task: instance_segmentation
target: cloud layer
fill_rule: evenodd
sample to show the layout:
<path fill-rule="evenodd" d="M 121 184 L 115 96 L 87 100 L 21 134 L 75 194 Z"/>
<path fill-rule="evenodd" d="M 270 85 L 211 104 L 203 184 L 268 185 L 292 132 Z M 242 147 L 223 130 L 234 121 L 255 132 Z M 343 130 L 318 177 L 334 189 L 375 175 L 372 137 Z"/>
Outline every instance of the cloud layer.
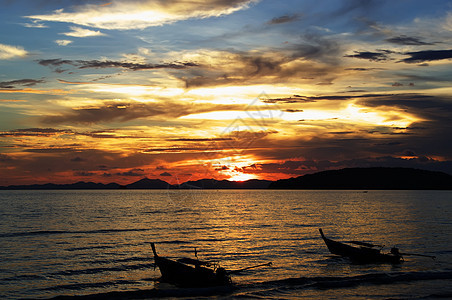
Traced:
<path fill-rule="evenodd" d="M 401 1 L 326 0 L 321 3 L 293 0 L 277 1 L 227 0 L 160 0 L 100 1 L 96 0 L 23 2 L 7 1 L 0 13 L 0 35 L 5 38 L 0 45 L 0 179 L 0 185 L 18 183 L 59 181 L 64 182 L 85 181 L 129 183 L 132 178 L 144 176 L 177 181 L 195 180 L 200 178 L 235 179 L 253 178 L 270 179 L 286 178 L 328 169 L 367 166 L 405 166 L 452 172 L 452 145 L 448 138 L 452 133 L 449 119 L 452 112 L 451 68 L 452 48 L 450 7 L 443 1 L 414 1 L 408 10 Z"/>
<path fill-rule="evenodd" d="M 79 6 L 73 11 L 67 12 L 63 9 L 57 10 L 50 14 L 27 16 L 34 21 L 61 22 L 66 22 L 95 28 L 127 30 L 134 29 L 142 29 L 153 26 L 157 26 L 183 20 L 194 18 L 201 18 L 216 17 L 233 13 L 234 12 L 243 9 L 257 0 L 234 0 L 230 1 L 220 0 L 168 0 L 124 1 L 114 0 L 106 5 L 100 5 L 90 4 Z"/>

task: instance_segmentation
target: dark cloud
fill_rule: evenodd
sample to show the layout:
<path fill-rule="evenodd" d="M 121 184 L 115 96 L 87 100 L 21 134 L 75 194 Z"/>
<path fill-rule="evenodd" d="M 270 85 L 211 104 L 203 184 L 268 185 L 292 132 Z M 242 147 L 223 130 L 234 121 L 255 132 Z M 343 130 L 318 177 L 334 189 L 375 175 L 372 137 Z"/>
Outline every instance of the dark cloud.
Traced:
<path fill-rule="evenodd" d="M 38 153 L 44 154 L 59 153 L 64 153 L 73 152 L 77 149 L 70 147 L 49 147 L 47 148 L 34 148 L 24 149 L 25 152 Z"/>
<path fill-rule="evenodd" d="M 302 96 L 298 95 L 294 95 L 294 96 L 282 98 L 275 98 L 263 99 L 262 101 L 265 103 L 285 103 L 289 104 L 294 103 L 304 103 L 315 102 L 318 100 L 316 99 L 311 99 L 316 97 Z"/>
<path fill-rule="evenodd" d="M 171 141 L 178 141 L 195 142 L 203 142 L 218 141 L 222 141 L 231 140 L 231 138 L 178 138 L 174 139 L 168 139 Z"/>
<path fill-rule="evenodd" d="M 411 150 L 406 150 L 403 154 L 403 155 L 408 156 L 417 156 L 415 152 Z"/>
<path fill-rule="evenodd" d="M 71 159 L 70 161 L 73 162 L 82 162 L 85 160 L 78 156 L 76 157 Z"/>
<path fill-rule="evenodd" d="M 108 170 L 107 174 L 124 173 L 123 170 L 130 170 L 137 173 L 142 169 L 143 164 L 147 165 L 155 163 L 156 156 L 139 152 L 124 154 L 124 152 L 113 150 L 86 149 L 81 147 L 71 148 L 67 147 L 64 151 L 56 151 L 52 152 L 46 151 L 26 151 L 28 155 L 23 156 L 19 159 L 7 160 L 0 156 L 0 163 L 4 166 L 11 169 L 8 173 L 8 178 L 4 177 L 4 181 L 9 180 L 23 180 L 23 174 L 27 173 L 32 177 L 30 182 L 37 183 L 42 177 L 43 183 L 51 181 L 57 183 L 57 181 L 65 183 L 73 181 L 72 175 L 74 171 L 90 173 L 101 178 L 104 176 L 101 174 Z M 76 164 L 78 170 L 74 170 L 74 162 L 70 161 L 75 157 L 80 157 L 81 161 Z M 126 176 L 118 176 L 117 182 L 120 183 L 121 178 L 126 178 Z M 159 159 L 166 160 L 166 156 L 159 155 Z M 107 167 L 114 162 L 115 166 Z"/>
<path fill-rule="evenodd" d="M 57 67 L 65 64 L 74 65 L 75 67 L 76 63 L 75 65 L 74 61 L 69 60 L 55 59 L 46 59 L 44 60 L 38 60 L 37 62 L 42 65 L 45 66 L 50 66 Z"/>
<path fill-rule="evenodd" d="M 73 175 L 77 176 L 86 177 L 90 177 L 96 174 L 96 173 L 84 171 L 77 171 L 73 173 L 75 174 Z"/>
<path fill-rule="evenodd" d="M 247 150 L 251 154 L 264 160 L 285 160 L 289 157 L 302 157 L 306 160 L 315 162 L 317 164 L 301 166 L 298 171 L 296 166 L 291 167 L 287 165 L 298 163 L 289 163 L 284 166 L 276 165 L 268 165 L 273 169 L 272 173 L 303 174 L 308 170 L 321 170 L 331 168 L 377 166 L 381 164 L 388 167 L 393 163 L 399 166 L 424 168 L 452 173 L 452 140 L 445 138 L 452 135 L 452 124 L 449 119 L 452 114 L 452 97 L 402 93 L 396 94 L 336 95 L 312 97 L 298 95 L 292 98 L 284 99 L 269 99 L 269 101 L 284 103 L 303 103 L 307 101 L 341 101 L 350 99 L 365 111 L 402 111 L 417 118 L 416 122 L 406 127 L 402 127 L 386 125 L 371 125 L 361 128 L 357 128 L 343 124 L 341 118 L 331 119 L 323 125 L 317 120 L 308 124 L 322 127 L 316 136 L 314 128 L 310 131 L 308 139 L 305 135 L 305 129 L 300 127 L 300 134 L 286 140 L 282 143 L 272 143 L 270 139 Z M 407 153 L 407 149 L 418 155 L 412 160 L 402 159 Z M 349 162 L 340 164 L 326 163 L 319 167 L 319 162 L 329 161 L 332 156 L 336 161 Z M 396 121 L 397 117 L 385 120 L 389 125 L 391 121 Z M 264 168 L 263 173 L 270 172 Z M 381 157 L 373 160 L 372 157 Z M 387 156 L 389 159 L 380 159 Z M 435 158 L 429 160 L 424 158 Z"/>
<path fill-rule="evenodd" d="M 401 45 L 432 45 L 436 43 L 430 43 L 422 41 L 419 38 L 415 37 L 411 37 L 404 35 L 399 35 L 401 36 L 392 37 L 385 40 L 388 41 L 388 42 Z"/>
<path fill-rule="evenodd" d="M 118 133 L 117 130 L 111 129 L 107 130 L 99 130 L 88 132 L 77 132 L 77 134 L 90 137 L 92 138 L 107 139 L 127 139 L 132 138 L 136 139 L 141 138 L 149 138 L 149 136 L 143 135 L 136 135 L 138 134 L 129 135 L 122 133 Z"/>
<path fill-rule="evenodd" d="M 366 59 L 372 61 L 378 61 L 376 62 L 390 60 L 389 54 L 393 53 L 395 53 L 389 50 L 382 50 L 378 52 L 371 52 L 365 51 L 359 52 L 361 51 L 355 51 L 355 54 L 347 55 L 343 56 L 346 57 L 357 58 L 362 59 Z"/>
<path fill-rule="evenodd" d="M 153 64 L 149 63 L 145 64 L 141 63 L 125 62 L 106 60 L 105 61 L 93 60 L 73 60 L 51 59 L 45 60 L 39 60 L 38 63 L 45 66 L 56 67 L 63 65 L 71 65 L 76 67 L 80 69 L 97 68 L 120 68 L 127 69 L 135 71 L 140 70 L 165 69 L 165 68 L 172 69 L 182 69 L 197 66 L 197 64 L 190 62 L 176 62 L 157 64 Z M 59 68 L 58 71 L 62 71 Z"/>
<path fill-rule="evenodd" d="M 406 148 L 428 156 L 436 156 L 449 157 L 452 152 L 452 140 L 445 138 L 452 135 L 452 124 L 449 119 L 452 114 L 452 97 L 448 96 L 434 96 L 418 94 L 393 94 L 385 97 L 362 99 L 358 104 L 372 108 L 376 108 L 385 109 L 390 108 L 403 110 L 422 119 L 405 129 L 411 134 L 400 137 L 399 135 L 400 140 Z"/>
<path fill-rule="evenodd" d="M 296 21 L 300 18 L 300 15 L 296 14 L 291 14 L 293 15 L 285 15 L 278 17 L 274 18 L 266 23 L 270 25 L 275 25 L 279 24 L 288 23 Z"/>
<path fill-rule="evenodd" d="M 374 99 L 380 97 L 387 97 L 387 94 L 364 94 L 360 95 L 336 95 L 314 96 L 309 96 L 295 95 L 291 97 L 283 98 L 275 98 L 265 99 L 261 101 L 268 103 L 285 103 L 289 104 L 294 103 L 307 103 L 328 100 L 346 100 L 364 98 L 369 98 Z"/>
<path fill-rule="evenodd" d="M 337 58 L 342 52 L 342 48 L 340 44 L 337 40 L 330 38 L 324 36 L 313 32 L 309 32 L 302 35 L 303 42 L 288 47 L 288 50 L 293 52 L 290 57 L 293 59 L 297 59 L 301 58 L 305 59 L 314 60 L 324 63 L 337 64 L 338 60 Z"/>
<path fill-rule="evenodd" d="M 278 132 L 273 130 L 261 131 L 242 130 L 242 131 L 237 130 L 224 134 L 225 138 L 212 139 L 208 139 L 201 141 L 197 141 L 193 140 L 187 141 L 183 139 L 180 140 L 187 143 L 175 144 L 170 146 L 150 148 L 142 151 L 146 153 L 194 153 L 198 155 L 203 155 L 207 160 L 221 155 L 220 151 L 228 151 L 237 154 L 247 150 L 252 146 L 265 142 L 266 137 L 272 134 L 276 134 Z M 167 170 L 162 166 L 155 169 L 159 170 Z"/>
<path fill-rule="evenodd" d="M 282 80 L 312 82 L 316 84 L 330 84 L 339 74 L 342 70 L 339 66 L 339 58 L 342 54 L 342 47 L 336 40 L 313 33 L 308 33 L 301 36 L 302 42 L 288 45 L 283 48 L 265 52 L 253 51 L 225 51 L 221 58 L 223 62 L 215 65 L 211 63 L 212 60 L 202 58 L 195 62 L 198 66 L 197 68 L 189 69 L 174 75 L 185 82 L 187 88 L 202 86 L 212 86 L 236 84 L 236 85 L 266 83 L 274 83 L 276 78 L 280 81 Z"/>
<path fill-rule="evenodd" d="M 125 62 L 107 61 L 101 61 L 94 60 L 90 61 L 77 61 L 78 65 L 80 69 L 91 68 L 123 68 L 133 70 L 141 70 L 160 69 L 164 68 L 177 69 L 181 69 L 189 67 L 197 66 L 196 64 L 189 62 L 179 62 L 160 64 L 145 64 Z"/>
<path fill-rule="evenodd" d="M 160 174 L 160 176 L 164 176 L 169 177 L 173 175 L 167 172 L 164 172 Z"/>
<path fill-rule="evenodd" d="M 105 130 L 97 130 L 89 132 L 77 131 L 73 130 L 50 128 L 26 128 L 24 129 L 15 129 L 13 130 L 0 132 L 0 137 L 51 137 L 64 135 L 77 136 L 85 136 L 93 138 L 106 139 L 106 138 L 115 139 L 127 139 L 132 138 L 136 139 L 143 138 L 149 138 L 149 136 L 136 134 L 132 135 L 127 135 L 122 132 L 120 133 L 113 129 Z"/>
<path fill-rule="evenodd" d="M 169 146 L 171 147 L 167 147 L 151 148 L 143 150 L 143 153 L 149 153 L 158 152 L 156 153 L 165 152 L 173 152 L 178 153 L 180 152 L 195 151 L 197 152 L 204 149 L 203 148 L 202 146 L 196 147 L 192 147 L 174 146 Z"/>
<path fill-rule="evenodd" d="M 124 172 L 115 173 L 114 175 L 121 176 L 130 176 L 132 177 L 143 176 L 144 172 L 144 169 L 139 168 L 135 168 L 128 171 Z"/>
<path fill-rule="evenodd" d="M 357 133 L 354 131 L 332 131 L 330 132 L 329 133 L 329 134 L 340 135 L 345 135 Z"/>
<path fill-rule="evenodd" d="M 403 54 L 411 56 L 400 61 L 407 63 L 422 63 L 428 61 L 434 61 L 447 59 L 451 59 L 452 57 L 452 50 L 424 50 L 426 51 L 411 52 L 407 52 Z"/>
<path fill-rule="evenodd" d="M 358 68 L 345 68 L 345 70 L 356 71 L 367 71 L 380 70 L 384 70 L 384 68 L 362 68 L 356 67 Z"/>
<path fill-rule="evenodd" d="M 45 81 L 41 79 L 42 80 L 28 79 L 19 79 L 21 80 L 16 80 L 0 82 L 0 88 L 6 89 L 10 89 L 15 88 L 18 86 L 27 86 L 25 87 L 33 86 L 40 83 L 44 83 Z"/>
<path fill-rule="evenodd" d="M 304 175 L 327 170 L 331 170 L 345 168 L 368 167 L 398 167 L 422 169 L 434 171 L 439 171 L 452 174 L 452 161 L 440 161 L 424 156 L 414 156 L 409 159 L 391 156 L 382 156 L 378 157 L 367 157 L 363 158 L 334 161 L 326 160 L 313 160 L 287 161 L 280 163 L 272 163 L 260 164 L 255 167 L 248 166 L 242 169 L 247 173 L 258 174 L 266 173 L 285 174 L 295 176 Z"/>
<path fill-rule="evenodd" d="M 446 115 L 452 112 L 452 97 L 448 96 L 438 96 L 419 94 L 410 94 L 407 93 L 403 94 L 386 94 L 376 95 L 379 97 L 373 97 L 370 95 L 367 97 L 360 97 L 363 98 L 367 98 L 358 103 L 368 106 L 373 107 L 383 106 L 383 105 L 409 109 L 410 111 L 425 117 L 431 113 L 431 116 L 449 117 Z"/>
<path fill-rule="evenodd" d="M 9 156 L 5 154 L 0 153 L 0 163 L 3 162 L 9 162 L 14 160 Z"/>
<path fill-rule="evenodd" d="M 50 128 L 26 128 L 24 129 L 17 129 L 9 131 L 4 132 L 0 132 L 0 137 L 23 136 L 41 136 L 46 137 L 63 134 L 72 134 L 75 132 L 71 130 L 65 130 Z"/>
<path fill-rule="evenodd" d="M 232 110 L 238 110 L 243 109 L 243 105 L 225 105 L 203 104 L 195 105 L 177 102 L 142 103 L 138 102 L 109 102 L 100 107 L 85 107 L 73 109 L 65 112 L 59 115 L 55 115 L 43 117 L 41 121 L 46 124 L 79 123 L 97 123 L 118 121 L 123 122 L 141 118 L 177 118 L 186 115 L 213 111 Z"/>
<path fill-rule="evenodd" d="M 449 82 L 452 80 L 448 76 L 444 76 L 441 74 L 436 75 L 438 76 L 427 75 L 423 73 L 421 74 L 398 73 L 397 73 L 398 76 L 405 78 L 409 80 L 413 80 L 425 82 Z"/>
<path fill-rule="evenodd" d="M 298 60 L 298 58 L 270 57 L 249 55 L 241 57 L 236 63 L 231 61 L 231 65 L 235 65 L 234 68 L 213 69 L 208 67 L 196 71 L 192 73 L 186 73 L 179 77 L 184 81 L 187 88 L 207 86 L 212 86 L 229 85 L 233 84 L 240 85 L 252 83 L 261 83 L 274 82 L 275 78 L 279 80 L 285 79 L 318 83 L 325 83 L 330 84 L 337 76 L 336 74 L 339 70 L 334 66 L 322 65 L 311 62 Z M 244 66 L 238 70 L 237 66 Z"/>

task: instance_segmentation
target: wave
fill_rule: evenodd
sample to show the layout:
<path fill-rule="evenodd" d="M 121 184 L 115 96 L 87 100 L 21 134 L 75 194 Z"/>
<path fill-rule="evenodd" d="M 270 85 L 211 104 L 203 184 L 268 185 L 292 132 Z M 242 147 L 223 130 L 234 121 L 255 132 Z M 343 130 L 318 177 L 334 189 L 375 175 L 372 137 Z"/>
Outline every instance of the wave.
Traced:
<path fill-rule="evenodd" d="M 44 280 L 48 279 L 46 277 L 41 275 L 36 275 L 25 274 L 21 275 L 18 275 L 10 277 L 8 277 L 0 279 L 0 281 L 6 281 L 4 282 L 13 281 L 29 281 L 40 280 Z"/>
<path fill-rule="evenodd" d="M 81 296 L 80 295 L 74 296 L 66 295 L 53 297 L 52 300 L 89 299 L 109 299 L 113 300 L 118 299 L 147 299 L 151 298 L 184 297 L 205 297 L 231 294 L 234 290 L 234 287 L 210 287 L 208 288 L 180 288 L 158 289 L 155 288 L 131 291 L 117 291 L 102 293 L 85 295 Z"/>
<path fill-rule="evenodd" d="M 77 275 L 96 274 L 106 272 L 121 272 L 135 270 L 147 269 L 155 266 L 154 263 L 144 263 L 142 264 L 126 265 L 110 267 L 96 268 L 83 269 L 73 270 L 57 271 L 59 272 L 50 273 L 49 276 L 73 276 Z"/>
<path fill-rule="evenodd" d="M 76 247 L 64 249 L 67 251 L 71 251 L 69 252 L 76 251 L 92 250 L 97 249 L 110 249 L 114 248 L 113 246 L 101 245 L 103 246 L 98 246 L 80 247 Z"/>
<path fill-rule="evenodd" d="M 146 211 L 140 212 L 143 214 L 165 214 L 169 211 L 165 210 L 149 210 L 151 211 Z"/>
<path fill-rule="evenodd" d="M 141 257 L 131 257 L 121 258 L 101 259 L 95 259 L 81 260 L 80 263 L 86 265 L 93 265 L 112 264 L 117 263 L 138 262 L 149 262 L 149 261 L 154 258 L 148 256 L 145 256 Z"/>
<path fill-rule="evenodd" d="M 410 272 L 380 273 L 352 276 L 297 277 L 271 281 L 266 281 L 258 283 L 240 284 L 223 287 L 195 288 L 177 288 L 170 285 L 162 285 L 152 289 L 148 289 L 125 291 L 117 291 L 79 296 L 58 296 L 51 299 L 136 299 L 174 297 L 204 297 L 226 295 L 232 298 L 250 298 L 254 299 L 259 298 L 269 298 L 273 294 L 277 297 L 280 292 L 297 294 L 301 290 L 309 289 L 330 290 L 354 287 L 361 285 L 383 285 L 401 283 L 413 283 L 419 281 L 444 280 L 448 281 L 452 279 L 452 271 L 432 271 L 430 272 Z M 102 287 L 109 287 L 121 284 L 135 285 L 138 282 L 121 280 L 119 281 L 92 283 L 71 284 L 45 288 L 45 290 L 84 290 L 85 288 Z M 433 296 L 447 298 L 452 295 L 450 291 L 439 291 Z M 412 299 L 421 299 L 428 298 L 434 295 L 417 297 Z"/>
<path fill-rule="evenodd" d="M 48 287 L 43 288 L 40 290 L 44 291 L 48 291 L 69 290 L 74 290 L 81 291 L 86 289 L 95 288 L 107 288 L 112 286 L 125 285 L 129 285 L 136 284 L 136 282 L 135 281 L 125 280 L 115 280 L 117 281 L 97 282 L 82 283 L 68 284 L 59 285 Z M 91 294 L 93 295 L 88 295 L 92 298 L 98 295 L 96 294 Z M 78 298 L 78 296 L 71 296 L 74 298 Z"/>
<path fill-rule="evenodd" d="M 333 288 L 350 287 L 369 284 L 374 285 L 380 285 L 406 282 L 410 282 L 430 280 L 448 280 L 452 279 L 452 271 L 432 271 L 430 272 L 407 272 L 385 273 L 380 273 L 350 276 L 342 276 L 309 277 L 290 278 L 274 281 L 272 281 L 261 283 L 266 285 L 270 284 L 275 285 L 312 287 L 324 289 Z"/>
<path fill-rule="evenodd" d="M 24 232 L 2 233 L 0 234 L 0 238 L 22 237 L 33 236 L 54 235 L 77 234 L 103 234 L 107 233 L 126 232 L 133 232 L 150 231 L 151 229 L 136 228 L 138 229 L 106 229 L 92 230 L 68 231 L 59 230 L 47 231 L 28 231 Z"/>

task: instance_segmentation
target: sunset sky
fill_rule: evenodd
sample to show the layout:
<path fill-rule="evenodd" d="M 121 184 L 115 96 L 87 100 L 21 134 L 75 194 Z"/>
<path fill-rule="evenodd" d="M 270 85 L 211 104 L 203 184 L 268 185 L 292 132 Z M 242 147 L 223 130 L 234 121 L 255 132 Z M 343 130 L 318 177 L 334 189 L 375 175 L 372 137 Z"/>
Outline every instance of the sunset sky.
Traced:
<path fill-rule="evenodd" d="M 0 0 L 0 185 L 43 183 L 69 183 L 80 181 L 131 183 L 144 177 L 161 179 L 173 184 L 204 178 L 239 180 L 288 178 L 324 170 L 352 167 L 411 167 L 452 173 L 452 2 L 441 0 L 420 1 L 298 0 L 116 0 Z"/>

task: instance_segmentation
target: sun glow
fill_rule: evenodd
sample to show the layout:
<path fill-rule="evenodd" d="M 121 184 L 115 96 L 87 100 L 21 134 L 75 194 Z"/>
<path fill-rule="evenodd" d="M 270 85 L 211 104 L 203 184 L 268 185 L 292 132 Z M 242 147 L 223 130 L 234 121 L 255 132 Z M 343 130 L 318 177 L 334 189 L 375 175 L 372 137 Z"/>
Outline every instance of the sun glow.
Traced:
<path fill-rule="evenodd" d="M 406 127 L 412 123 L 420 120 L 420 119 L 412 115 L 401 110 L 394 109 L 390 110 L 379 110 L 375 109 L 372 111 L 367 108 L 359 106 L 353 103 L 351 103 L 344 108 L 336 109 L 315 109 L 309 108 L 299 112 L 294 112 L 281 114 L 281 118 L 288 121 L 296 121 L 303 120 L 314 121 L 335 120 L 343 122 L 347 122 L 355 124 L 368 125 L 393 126 Z"/>
<path fill-rule="evenodd" d="M 252 174 L 250 174 L 239 172 L 230 172 L 234 174 L 227 180 L 232 181 L 244 181 L 252 179 L 256 179 L 256 176 Z"/>

